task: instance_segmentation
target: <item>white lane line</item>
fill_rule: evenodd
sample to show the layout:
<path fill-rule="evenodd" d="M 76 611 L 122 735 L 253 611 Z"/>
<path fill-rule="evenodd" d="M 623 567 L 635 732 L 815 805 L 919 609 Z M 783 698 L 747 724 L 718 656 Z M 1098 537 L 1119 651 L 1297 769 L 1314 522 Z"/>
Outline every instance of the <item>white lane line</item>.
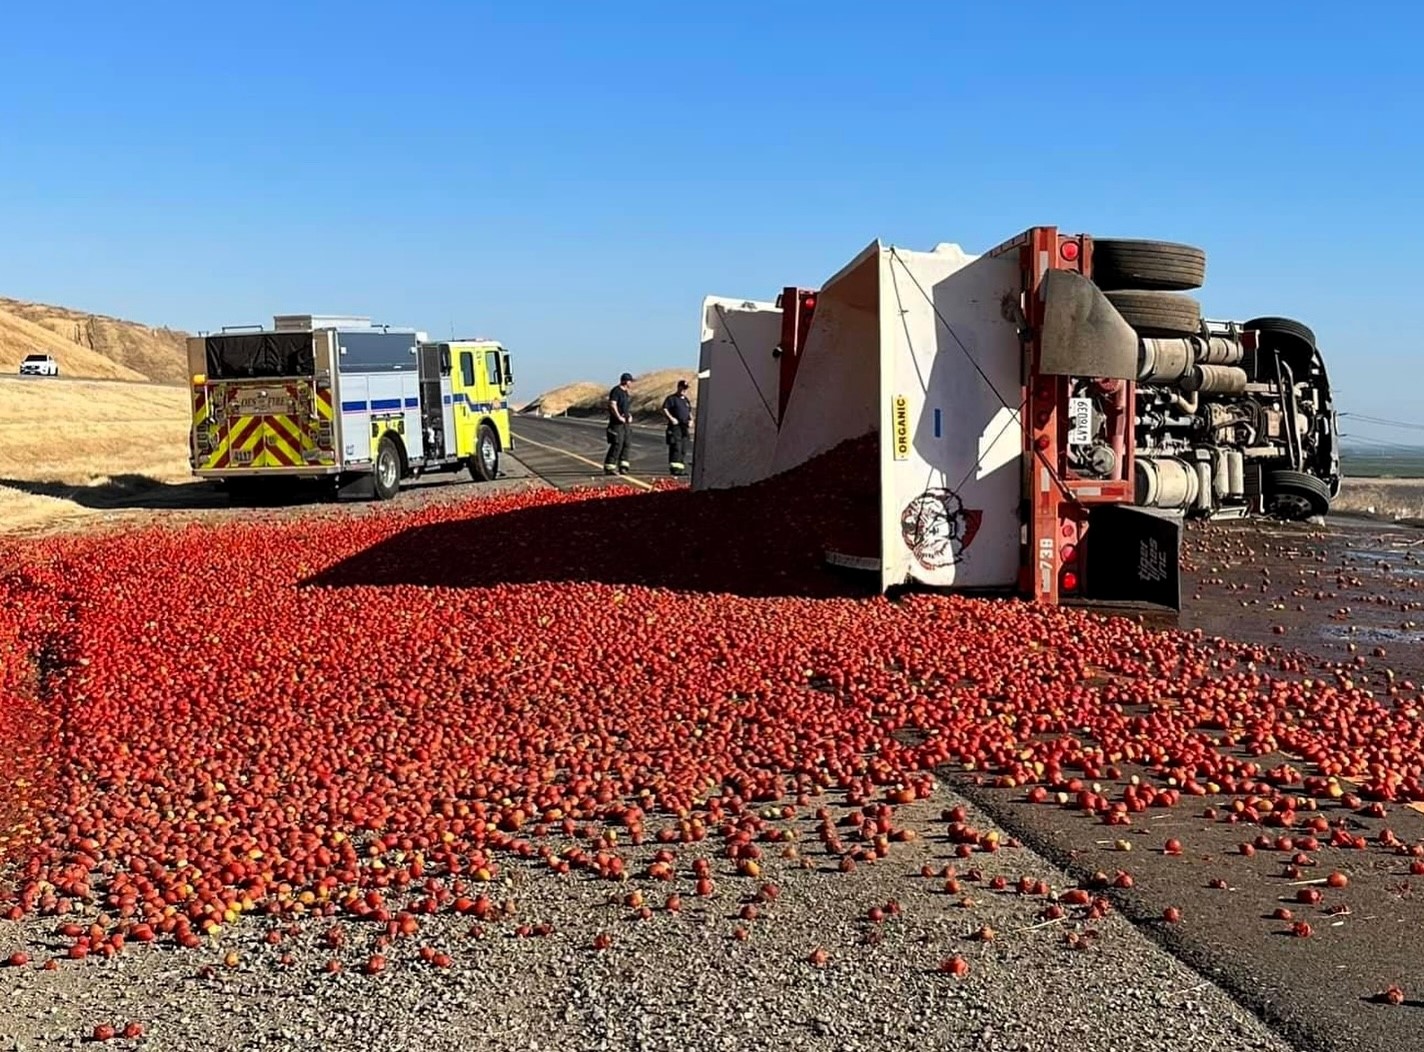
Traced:
<path fill-rule="evenodd" d="M 548 451 L 561 454 L 601 471 L 603 466 L 578 454 L 557 447 L 549 446 L 523 436 L 518 436 L 518 443 L 531 445 Z M 616 476 L 629 483 L 650 491 L 655 488 L 650 484 L 631 476 Z"/>

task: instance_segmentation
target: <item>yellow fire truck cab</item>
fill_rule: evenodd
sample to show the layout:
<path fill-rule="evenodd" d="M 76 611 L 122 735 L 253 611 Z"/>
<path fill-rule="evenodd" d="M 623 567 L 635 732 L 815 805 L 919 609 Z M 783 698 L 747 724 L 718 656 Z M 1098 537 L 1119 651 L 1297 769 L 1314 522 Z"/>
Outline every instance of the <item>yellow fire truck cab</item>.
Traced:
<path fill-rule="evenodd" d="M 403 479 L 466 468 L 477 481 L 496 479 L 502 453 L 513 449 L 508 401 L 513 384 L 510 353 L 495 340 L 430 341 L 417 330 L 374 325 L 364 318 L 305 315 L 276 316 L 272 329 L 230 328 L 188 339 L 193 419 L 189 457 L 195 476 L 223 481 L 237 494 L 280 479 L 328 480 L 341 492 L 361 491 L 381 500 L 394 498 Z"/>

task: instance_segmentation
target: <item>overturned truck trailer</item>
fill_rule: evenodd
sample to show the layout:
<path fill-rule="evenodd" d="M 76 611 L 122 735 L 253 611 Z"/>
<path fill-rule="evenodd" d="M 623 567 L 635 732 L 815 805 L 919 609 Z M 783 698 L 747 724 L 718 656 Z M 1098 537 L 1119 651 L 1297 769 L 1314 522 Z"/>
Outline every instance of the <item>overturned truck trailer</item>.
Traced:
<path fill-rule="evenodd" d="M 1036 227 L 976 257 L 949 243 L 921 253 L 874 242 L 818 289 L 786 287 L 774 302 L 712 297 L 704 300 L 693 489 L 744 486 L 797 466 L 849 440 L 874 435 L 878 456 L 863 467 L 879 477 L 879 533 L 858 552 L 827 551 L 828 560 L 879 574 L 882 591 L 912 583 L 976 591 L 1015 591 L 1050 604 L 1069 599 L 1180 604 L 1179 551 L 1183 518 L 1269 515 L 1301 520 L 1326 515 L 1340 485 L 1336 423 L 1326 369 L 1310 329 L 1287 318 L 1265 317 L 1239 322 L 1203 320 L 1198 301 L 1181 293 L 1204 282 L 1205 254 L 1189 245 L 1061 234 L 1053 227 Z"/>

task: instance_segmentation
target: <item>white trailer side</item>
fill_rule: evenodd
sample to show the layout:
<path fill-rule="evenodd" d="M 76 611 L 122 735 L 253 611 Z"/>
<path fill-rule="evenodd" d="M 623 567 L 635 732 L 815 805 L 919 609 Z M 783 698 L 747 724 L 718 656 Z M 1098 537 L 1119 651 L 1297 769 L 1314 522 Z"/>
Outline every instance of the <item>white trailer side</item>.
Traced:
<path fill-rule="evenodd" d="M 1019 565 L 1023 435 L 1020 412 L 1022 357 L 1016 318 L 1022 279 L 1014 258 L 969 256 L 951 244 L 926 253 L 887 247 L 879 253 L 879 323 L 882 587 L 914 581 L 934 586 L 1005 590 L 1016 586 Z"/>
<path fill-rule="evenodd" d="M 1012 258 L 972 258 L 955 245 L 941 245 L 931 252 L 913 252 L 884 245 L 875 241 L 821 286 L 786 407 L 778 427 L 779 370 L 773 353 L 780 335 L 780 312 L 770 304 L 711 297 L 704 302 L 699 414 L 693 481 L 694 489 L 745 485 L 796 467 L 850 439 L 877 434 L 879 458 L 864 465 L 880 479 L 880 581 L 885 588 L 916 581 L 934 585 L 1007 590 L 1016 585 L 1019 559 L 1022 434 L 1020 417 L 1022 360 L 1017 315 L 1021 277 Z"/>
<path fill-rule="evenodd" d="M 780 338 L 781 312 L 773 303 L 709 296 L 703 301 L 701 346 L 699 363 L 697 424 L 695 428 L 691 485 L 695 489 L 720 489 L 750 484 L 772 474 L 777 442 L 778 363 L 773 353 Z"/>

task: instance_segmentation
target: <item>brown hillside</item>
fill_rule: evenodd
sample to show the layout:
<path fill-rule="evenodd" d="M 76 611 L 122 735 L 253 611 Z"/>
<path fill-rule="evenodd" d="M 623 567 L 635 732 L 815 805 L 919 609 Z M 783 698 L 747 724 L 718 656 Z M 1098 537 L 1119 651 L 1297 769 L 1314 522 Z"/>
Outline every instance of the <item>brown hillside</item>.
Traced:
<path fill-rule="evenodd" d="M 559 387 L 541 395 L 524 408 L 525 412 L 541 412 L 545 415 L 602 416 L 606 411 L 607 394 L 612 384 L 604 385 L 589 380 Z M 688 393 L 695 410 L 697 389 L 695 378 L 696 370 L 662 369 L 639 376 L 632 384 L 631 404 L 635 419 L 648 420 L 660 420 L 663 400 L 674 391 L 678 379 L 685 379 L 691 384 Z"/>
<path fill-rule="evenodd" d="M 186 377 L 185 333 L 59 307 L 0 298 L 0 370 L 13 373 L 26 353 L 50 353 L 56 358 L 63 376 L 105 379 L 150 380 L 160 383 L 183 383 Z"/>

